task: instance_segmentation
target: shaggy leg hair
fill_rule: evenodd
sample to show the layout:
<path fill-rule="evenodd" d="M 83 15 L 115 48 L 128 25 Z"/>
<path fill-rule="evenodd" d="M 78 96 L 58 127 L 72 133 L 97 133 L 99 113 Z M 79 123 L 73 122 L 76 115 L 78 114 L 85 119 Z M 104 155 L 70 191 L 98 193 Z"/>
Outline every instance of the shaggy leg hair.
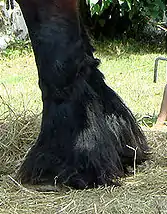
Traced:
<path fill-rule="evenodd" d="M 53 184 L 56 177 L 58 183 L 81 189 L 105 184 L 110 185 L 118 178 L 125 175 L 127 171 L 127 166 L 133 164 L 134 155 L 134 151 L 127 146 L 137 149 L 137 162 L 140 163 L 146 159 L 146 152 L 148 149 L 145 138 L 134 117 L 131 112 L 116 93 L 105 84 L 103 75 L 98 69 L 99 60 L 94 58 L 93 53 L 93 48 L 90 44 L 88 37 L 78 15 L 76 0 L 18 0 L 28 27 L 39 73 L 39 84 L 42 92 L 43 110 L 43 114 L 40 134 L 36 143 L 28 153 L 17 175 L 22 183 L 41 184 Z"/>

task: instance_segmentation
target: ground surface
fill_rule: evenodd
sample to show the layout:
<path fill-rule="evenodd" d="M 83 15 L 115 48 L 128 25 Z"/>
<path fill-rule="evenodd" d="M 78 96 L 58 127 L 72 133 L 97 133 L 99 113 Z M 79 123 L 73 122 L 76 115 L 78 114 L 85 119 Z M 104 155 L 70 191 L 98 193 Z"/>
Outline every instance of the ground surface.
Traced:
<path fill-rule="evenodd" d="M 167 213 L 167 134 L 166 130 L 159 132 L 148 128 L 154 124 L 159 109 L 165 82 L 165 63 L 160 63 L 159 69 L 158 84 L 153 83 L 153 67 L 155 57 L 161 55 L 165 56 L 160 50 L 138 45 L 132 42 L 124 44 L 114 42 L 114 44 L 109 43 L 103 44 L 98 44 L 96 55 L 102 59 L 102 64 L 100 68 L 104 73 L 106 77 L 106 82 L 119 94 L 134 113 L 145 131 L 152 153 L 150 160 L 137 168 L 135 176 L 132 175 L 122 179 L 122 187 L 100 187 L 97 189 L 78 191 L 69 189 L 56 192 L 40 192 L 30 188 L 24 187 L 17 183 L 14 179 L 15 174 L 27 151 L 35 141 L 38 136 L 41 118 L 41 106 L 40 91 L 38 87 L 37 71 L 35 65 L 33 55 L 30 50 L 20 56 L 20 51 L 13 51 L 11 56 L 10 52 L 6 53 L 7 57 L 1 55 L 0 64 L 0 214 L 47 214 L 51 213 L 60 214 L 77 214 L 81 213 L 88 214 L 116 214 L 125 213 L 140 214 L 144 213 L 153 214 Z"/>

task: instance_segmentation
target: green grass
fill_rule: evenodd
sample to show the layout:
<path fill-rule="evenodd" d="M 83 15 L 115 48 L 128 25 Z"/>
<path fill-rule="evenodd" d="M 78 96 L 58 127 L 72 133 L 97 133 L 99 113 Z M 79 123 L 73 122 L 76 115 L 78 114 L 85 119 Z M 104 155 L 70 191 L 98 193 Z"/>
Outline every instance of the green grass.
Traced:
<path fill-rule="evenodd" d="M 58 192 L 40 192 L 30 188 L 24 187 L 14 181 L 13 178 L 27 151 L 35 141 L 38 135 L 40 127 L 42 105 L 41 98 L 41 94 L 38 85 L 38 77 L 33 55 L 28 45 L 26 51 L 12 47 L 0 56 L 0 157 L 0 214 L 30 214 L 47 214 L 51 213 L 60 214 L 77 214 L 81 213 L 88 214 L 118 214 L 122 213 L 129 214 L 154 214 L 167 213 L 167 148 L 166 143 L 167 137 L 167 133 L 154 132 L 143 126 L 150 146 L 152 150 L 152 154 L 150 160 L 138 167 L 136 175 L 121 179 L 122 184 L 121 187 L 100 187 L 97 189 L 79 191 L 70 189 L 67 191 L 61 190 Z M 97 50 L 96 56 L 100 58 L 102 63 L 99 67 L 105 75 L 107 84 L 111 86 L 116 91 L 135 114 L 141 125 L 152 126 L 155 120 L 159 110 L 163 92 L 163 88 L 166 83 L 165 77 L 166 73 L 165 62 L 161 62 L 158 70 L 159 72 L 158 82 L 153 84 L 153 70 L 154 60 L 157 56 L 166 55 L 157 47 L 150 47 L 144 44 L 138 44 L 133 41 L 129 41 L 124 44 L 120 42 L 114 42 L 96 43 Z"/>
<path fill-rule="evenodd" d="M 156 57 L 161 55 L 166 56 L 159 51 L 155 52 L 155 50 L 148 47 L 133 45 L 131 43 L 127 43 L 124 45 L 121 43 L 115 46 L 111 45 L 107 45 L 104 49 L 99 48 L 100 52 L 97 53 L 97 57 L 101 58 L 102 63 L 100 68 L 104 72 L 106 79 L 107 84 L 111 86 L 124 100 L 133 112 L 140 115 L 149 114 L 153 115 L 154 113 L 158 113 L 160 102 L 162 95 L 163 89 L 166 82 L 166 64 L 162 60 L 159 64 L 159 76 L 157 84 L 153 83 L 153 75 L 154 61 Z"/>

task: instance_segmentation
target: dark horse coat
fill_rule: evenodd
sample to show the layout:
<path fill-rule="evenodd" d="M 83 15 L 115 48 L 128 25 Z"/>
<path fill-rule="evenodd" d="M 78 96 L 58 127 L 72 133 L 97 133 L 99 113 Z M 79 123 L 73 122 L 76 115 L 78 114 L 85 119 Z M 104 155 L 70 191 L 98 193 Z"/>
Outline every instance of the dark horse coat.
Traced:
<path fill-rule="evenodd" d="M 99 60 L 94 58 L 93 53 L 93 49 L 80 19 L 77 7 L 78 3 L 77 0 L 17 0 L 20 6 L 27 24 L 35 56 L 39 77 L 39 85 L 42 92 L 43 110 L 41 129 L 37 142 L 28 153 L 21 167 L 18 172 L 18 178 L 22 183 L 41 184 L 54 184 L 55 180 L 59 183 L 78 188 L 94 187 L 105 184 L 110 185 L 118 178 L 126 174 L 128 165 L 132 165 L 134 160 L 134 151 L 130 147 L 137 149 L 137 163 L 143 162 L 146 158 L 147 145 L 145 138 L 134 117 L 131 112 L 116 93 L 105 84 L 103 75 L 98 69 Z"/>

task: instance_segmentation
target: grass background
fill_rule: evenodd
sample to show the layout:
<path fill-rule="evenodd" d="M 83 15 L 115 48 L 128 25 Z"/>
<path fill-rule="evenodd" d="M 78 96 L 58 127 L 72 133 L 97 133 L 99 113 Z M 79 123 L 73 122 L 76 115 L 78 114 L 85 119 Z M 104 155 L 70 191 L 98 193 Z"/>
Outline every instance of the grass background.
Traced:
<path fill-rule="evenodd" d="M 123 186 L 119 187 L 100 187 L 96 189 L 80 191 L 69 189 L 68 191 L 52 192 L 40 192 L 33 189 L 24 187 L 15 182 L 13 178 L 20 164 L 23 160 L 27 151 L 35 141 L 38 135 L 40 126 L 42 105 L 41 100 L 41 94 L 38 85 L 38 79 L 37 72 L 32 51 L 27 43 L 12 47 L 1 54 L 0 63 L 0 214 L 17 213 L 21 214 L 32 213 L 36 214 L 47 213 L 75 214 L 82 213 L 88 214 L 119 213 L 149 213 L 167 213 L 167 151 L 166 140 L 167 136 L 166 132 L 153 132 L 148 127 L 152 126 L 155 122 L 160 106 L 164 87 L 166 83 L 166 68 L 165 62 L 160 62 L 158 69 L 159 74 L 157 84 L 153 83 L 153 73 L 154 61 L 157 56 L 166 56 L 160 48 L 156 47 L 151 47 L 145 44 L 137 44 L 132 39 L 125 43 L 119 42 L 113 42 L 95 43 L 96 51 L 95 55 L 101 59 L 100 69 L 105 75 L 107 84 L 113 88 L 118 93 L 133 112 L 145 131 L 152 153 L 150 160 L 137 168 L 136 176 L 129 176 L 121 180 Z"/>

